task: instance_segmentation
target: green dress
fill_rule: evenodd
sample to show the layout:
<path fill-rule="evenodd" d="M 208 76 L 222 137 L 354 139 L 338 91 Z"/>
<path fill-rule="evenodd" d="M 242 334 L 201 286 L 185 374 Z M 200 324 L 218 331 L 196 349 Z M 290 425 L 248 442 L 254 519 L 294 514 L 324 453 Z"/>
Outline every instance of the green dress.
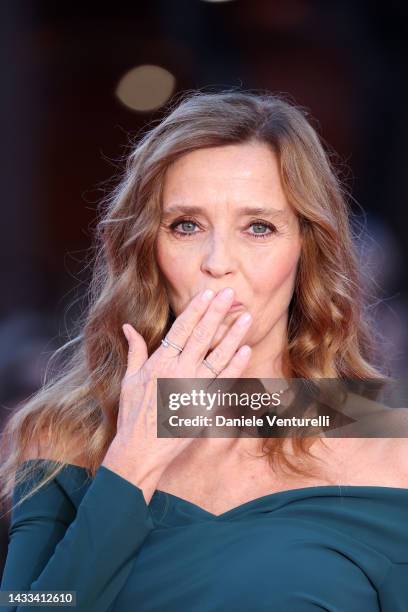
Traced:
<path fill-rule="evenodd" d="M 244 503 L 219 515 L 215 515 L 180 497 L 157 490 L 147 506 L 142 490 L 106 467 L 100 465 L 93 480 L 83 468 L 68 464 L 59 475 L 13 512 L 10 525 L 8 554 L 1 584 L 1 590 L 76 590 L 76 612 L 304 612 L 320 610 L 335 612 L 408 612 L 408 489 L 376 486 L 317 486 L 272 493 Z M 1 611 L 25 611 L 27 606 L 0 606 Z M 18 500 L 23 490 L 15 487 L 14 502 Z M 34 608 L 38 610 L 62 609 L 43 605 Z"/>

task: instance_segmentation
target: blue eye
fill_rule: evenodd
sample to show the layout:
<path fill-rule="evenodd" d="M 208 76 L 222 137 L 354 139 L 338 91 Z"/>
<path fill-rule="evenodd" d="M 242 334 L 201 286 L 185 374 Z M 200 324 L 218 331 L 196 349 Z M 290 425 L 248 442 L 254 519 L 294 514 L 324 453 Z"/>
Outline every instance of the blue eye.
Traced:
<path fill-rule="evenodd" d="M 191 231 L 181 231 L 175 228 L 179 226 L 191 226 L 189 227 L 198 225 L 194 220 L 190 219 L 180 219 L 170 224 L 169 227 L 173 234 L 180 238 L 188 238 L 199 232 Z M 266 228 L 269 232 L 264 231 L 247 232 L 247 234 L 256 239 L 264 239 L 273 234 L 277 231 L 275 227 L 271 224 L 267 222 L 261 221 L 254 221 L 250 223 L 249 227 L 254 226 L 258 228 Z"/>
<path fill-rule="evenodd" d="M 181 238 L 190 237 L 193 233 L 197 233 L 198 232 L 186 231 L 181 231 L 177 229 L 176 229 L 179 225 L 181 226 L 190 225 L 190 229 L 192 225 L 197 225 L 193 220 L 189 219 L 180 219 L 176 221 L 169 225 L 169 228 L 174 235 L 176 235 L 176 237 Z"/>
<path fill-rule="evenodd" d="M 176 233 L 184 235 L 187 234 L 195 233 L 196 232 L 188 231 L 189 230 L 185 231 L 180 232 L 180 231 L 175 229 L 178 225 L 185 226 L 190 226 L 190 230 L 192 225 L 197 225 L 196 223 L 190 220 L 183 220 L 185 221 L 180 221 L 175 225 L 171 226 L 172 228 Z"/>
<path fill-rule="evenodd" d="M 251 226 L 259 227 L 263 227 L 268 229 L 272 231 L 270 233 L 262 232 L 255 232 L 254 234 L 250 234 L 252 235 L 256 238 L 263 238 L 275 233 L 276 229 L 274 226 L 268 223 L 260 222 L 255 222 L 251 223 Z"/>

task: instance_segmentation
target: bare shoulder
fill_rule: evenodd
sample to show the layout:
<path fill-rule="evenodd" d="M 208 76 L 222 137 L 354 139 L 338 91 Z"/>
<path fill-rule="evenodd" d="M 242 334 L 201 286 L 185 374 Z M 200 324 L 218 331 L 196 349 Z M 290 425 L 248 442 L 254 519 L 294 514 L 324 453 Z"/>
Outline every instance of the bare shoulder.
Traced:
<path fill-rule="evenodd" d="M 387 408 L 372 415 L 361 418 L 354 424 L 340 428 L 344 435 L 325 438 L 328 448 L 334 449 L 341 470 L 343 470 L 350 484 L 372 484 L 378 486 L 386 486 L 408 488 L 408 408 Z M 355 465 L 360 465 L 356 473 Z"/>
<path fill-rule="evenodd" d="M 383 420 L 385 426 L 386 424 L 385 433 L 389 433 L 396 438 L 404 438 L 408 439 L 408 408 L 403 407 L 397 408 L 388 409 L 382 412 L 381 415 Z"/>
<path fill-rule="evenodd" d="M 85 453 L 81 451 L 69 453 L 64 456 L 59 455 L 50 443 L 48 436 L 44 434 L 38 438 L 31 441 L 24 451 L 21 461 L 22 462 L 35 459 L 46 459 L 52 461 L 60 461 L 78 466 L 79 467 L 87 468 L 87 461 Z M 82 444 L 78 441 L 78 448 L 84 448 Z"/>
<path fill-rule="evenodd" d="M 387 459 L 392 467 L 394 473 L 398 475 L 401 481 L 401 486 L 408 488 L 408 408 L 393 408 L 387 416 L 387 430 L 391 429 L 393 437 L 387 438 Z"/>

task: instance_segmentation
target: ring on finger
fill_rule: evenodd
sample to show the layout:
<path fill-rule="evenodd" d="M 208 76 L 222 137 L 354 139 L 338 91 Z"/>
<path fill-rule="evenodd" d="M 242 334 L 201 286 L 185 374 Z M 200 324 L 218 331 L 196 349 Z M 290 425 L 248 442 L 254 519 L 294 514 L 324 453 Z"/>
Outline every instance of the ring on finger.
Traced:
<path fill-rule="evenodd" d="M 207 360 L 208 359 L 205 359 L 201 362 L 208 368 L 217 376 L 221 373 L 215 369 Z"/>
<path fill-rule="evenodd" d="M 183 350 L 183 347 L 181 347 L 169 340 L 168 341 L 167 335 L 165 338 L 161 340 L 161 343 L 166 347 L 171 346 L 180 352 L 184 351 Z"/>

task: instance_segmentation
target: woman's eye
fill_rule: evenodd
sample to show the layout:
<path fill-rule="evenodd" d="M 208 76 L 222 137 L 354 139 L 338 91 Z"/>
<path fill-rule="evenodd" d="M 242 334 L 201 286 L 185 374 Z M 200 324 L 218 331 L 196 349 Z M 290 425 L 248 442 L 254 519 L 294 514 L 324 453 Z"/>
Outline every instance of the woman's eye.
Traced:
<path fill-rule="evenodd" d="M 183 220 L 173 223 L 170 227 L 176 234 L 183 235 L 188 235 L 197 232 L 193 232 L 191 226 L 193 226 L 198 225 L 193 221 L 187 220 Z M 183 232 L 175 228 L 179 227 L 179 225 L 183 227 Z"/>
<path fill-rule="evenodd" d="M 192 220 L 185 219 L 187 220 L 182 220 L 176 221 L 170 225 L 171 231 L 179 237 L 188 237 L 198 232 L 194 231 L 194 227 L 198 224 Z M 254 227 L 254 232 L 244 232 L 256 239 L 262 238 L 266 238 L 276 232 L 276 228 L 272 224 L 265 222 L 252 222 L 249 227 Z"/>
<path fill-rule="evenodd" d="M 276 228 L 272 225 L 268 223 L 260 222 L 253 222 L 255 223 L 251 223 L 251 227 L 255 228 L 254 229 L 254 233 L 251 233 L 251 235 L 257 238 L 263 238 L 268 236 L 272 234 L 276 231 Z M 265 231 L 265 229 L 271 231 Z"/>

